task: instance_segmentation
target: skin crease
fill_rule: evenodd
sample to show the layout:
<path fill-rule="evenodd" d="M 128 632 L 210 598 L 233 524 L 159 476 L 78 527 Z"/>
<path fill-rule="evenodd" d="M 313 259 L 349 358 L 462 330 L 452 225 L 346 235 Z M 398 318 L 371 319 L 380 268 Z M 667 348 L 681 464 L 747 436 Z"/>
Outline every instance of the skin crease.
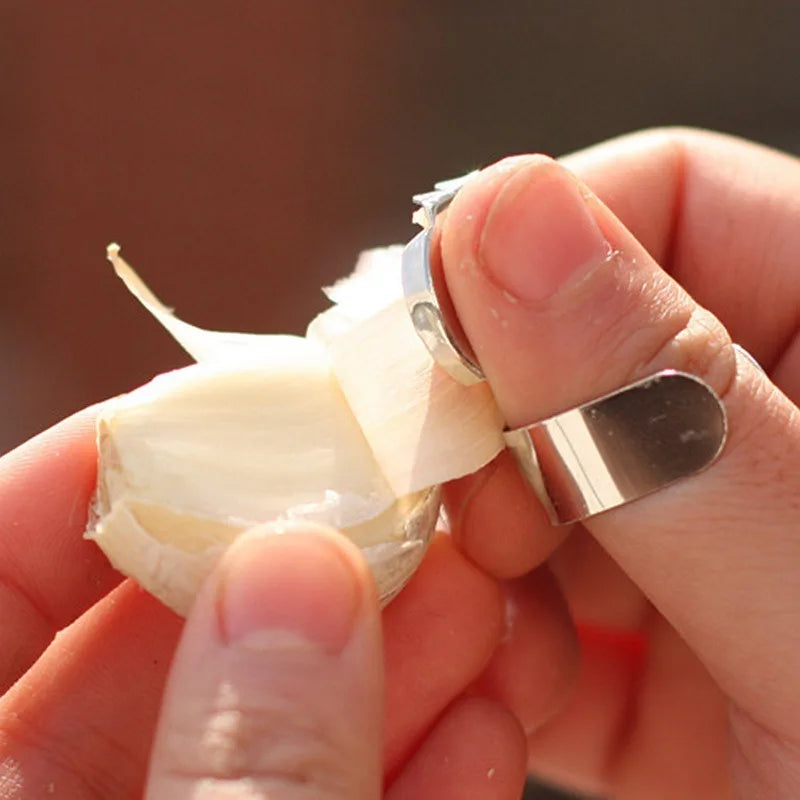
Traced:
<path fill-rule="evenodd" d="M 485 282 L 482 261 L 491 250 L 491 227 L 518 234 L 524 184 L 548 175 L 545 200 L 565 178 L 546 158 L 522 159 L 491 169 L 457 195 L 434 244 L 457 312 L 508 419 L 555 410 L 644 371 L 686 360 L 726 393 L 733 434 L 724 456 L 712 469 L 658 495 L 570 529 L 552 530 L 510 464 L 503 461 L 447 488 L 454 536 L 441 536 L 408 587 L 379 619 L 369 581 L 351 547 L 341 545 L 358 598 L 350 624 L 333 614 L 333 633 L 319 616 L 308 630 L 329 644 L 323 650 L 303 644 L 287 672 L 264 670 L 264 654 L 287 640 L 275 635 L 275 620 L 254 619 L 259 647 L 241 646 L 219 634 L 221 576 L 236 582 L 265 555 L 253 533 L 246 560 L 230 556 L 209 581 L 186 626 L 109 567 L 92 543 L 80 538 L 94 481 L 93 411 L 78 415 L 0 459 L 0 742 L 0 797 L 141 797 L 160 714 L 148 797 L 253 797 L 247 774 L 280 797 L 377 797 L 381 771 L 386 797 L 519 798 L 525 767 L 560 784 L 629 800 L 744 797 L 795 798 L 800 794 L 797 579 L 800 554 L 790 533 L 798 525 L 797 404 L 800 225 L 800 167 L 794 159 L 738 140 L 695 131 L 665 130 L 625 137 L 563 160 L 584 182 L 580 189 L 602 233 L 622 254 L 610 279 L 597 270 L 550 300 L 499 305 L 496 282 Z M 328 739 L 307 731 L 267 764 L 246 760 L 288 720 L 348 715 L 362 676 L 385 676 L 364 693 L 362 737 Z M 759 358 L 785 396 L 744 364 L 735 380 L 726 353 L 726 331 Z M 583 322 L 593 297 L 605 298 L 620 321 L 601 337 L 588 337 Z M 181 771 L 182 759 L 218 741 L 239 757 Z M 205 738 L 222 709 L 245 721 L 238 739 Z M 483 323 L 488 304 L 508 314 L 505 340 Z M 254 686 L 261 701 L 282 694 L 297 706 L 234 704 Z M 324 696 L 300 690 L 307 675 L 332 681 Z M 331 532 L 307 530 L 310 545 L 338 540 Z M 550 225 L 537 236 L 571 236 L 568 215 L 563 229 Z M 288 602 L 283 627 L 309 605 Z M 724 327 L 694 312 L 694 300 L 712 311 Z M 343 786 L 358 786 L 360 794 L 335 794 Z M 233 708 L 208 706 L 223 695 Z"/>

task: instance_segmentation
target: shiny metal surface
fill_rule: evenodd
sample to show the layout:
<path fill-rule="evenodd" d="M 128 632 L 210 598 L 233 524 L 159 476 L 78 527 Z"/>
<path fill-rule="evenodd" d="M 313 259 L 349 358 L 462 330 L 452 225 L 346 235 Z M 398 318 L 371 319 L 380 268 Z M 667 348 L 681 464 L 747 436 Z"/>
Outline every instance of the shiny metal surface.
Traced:
<path fill-rule="evenodd" d="M 430 262 L 430 249 L 433 227 L 437 214 L 446 208 L 457 192 L 475 173 L 471 173 L 463 177 L 438 183 L 434 191 L 414 196 L 414 202 L 418 204 L 423 212 L 425 229 L 415 236 L 404 249 L 402 260 L 402 284 L 408 310 L 416 331 L 436 362 L 453 378 L 463 384 L 470 385 L 485 379 L 478 365 L 449 329 L 435 290 Z"/>
<path fill-rule="evenodd" d="M 665 371 L 620 390 L 527 427 L 507 432 L 505 439 L 526 477 L 537 492 L 554 524 L 568 524 L 635 500 L 709 466 L 721 452 L 726 438 L 727 424 L 724 406 L 710 387 L 698 378 L 677 371 Z"/>

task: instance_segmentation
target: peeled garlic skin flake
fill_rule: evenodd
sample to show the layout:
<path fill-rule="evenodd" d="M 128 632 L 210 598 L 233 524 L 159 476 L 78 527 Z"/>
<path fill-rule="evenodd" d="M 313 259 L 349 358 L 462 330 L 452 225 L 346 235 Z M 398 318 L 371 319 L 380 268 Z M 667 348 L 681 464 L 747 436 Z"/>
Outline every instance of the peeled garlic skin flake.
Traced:
<path fill-rule="evenodd" d="M 478 469 L 503 447 L 500 416 L 487 387 L 462 387 L 440 371 L 418 339 L 400 304 L 400 247 L 387 248 L 363 254 L 356 272 L 329 291 L 335 306 L 316 319 L 306 338 L 206 331 L 179 320 L 154 295 L 111 245 L 107 253 L 123 283 L 199 363 L 159 376 L 145 386 L 104 405 L 97 423 L 99 462 L 97 493 L 86 537 L 95 540 L 115 566 L 180 614 L 186 615 L 201 584 L 225 549 L 244 529 L 275 520 L 310 519 L 338 528 L 362 549 L 385 603 L 404 585 L 421 560 L 439 512 L 439 484 Z"/>
<path fill-rule="evenodd" d="M 399 496 L 468 474 L 489 461 L 504 447 L 501 416 L 488 386 L 484 383 L 467 387 L 455 381 L 435 363 L 414 329 L 403 300 L 398 300 L 365 320 L 346 324 L 341 321 L 338 306 L 319 315 L 309 326 L 309 336 L 326 344 L 330 355 L 332 369 L 394 493 Z"/>

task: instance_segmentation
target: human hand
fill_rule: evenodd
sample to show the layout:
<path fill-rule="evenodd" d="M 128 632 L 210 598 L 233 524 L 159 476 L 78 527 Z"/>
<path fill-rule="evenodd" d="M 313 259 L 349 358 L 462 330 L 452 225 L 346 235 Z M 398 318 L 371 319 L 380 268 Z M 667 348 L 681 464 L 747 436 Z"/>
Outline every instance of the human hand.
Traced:
<path fill-rule="evenodd" d="M 467 687 L 511 706 L 528 731 L 531 766 L 552 778 L 626 797 L 727 796 L 730 784 L 722 747 L 728 698 L 734 702 L 743 778 L 775 796 L 791 778 L 793 740 L 784 722 L 797 712 L 796 643 L 791 565 L 798 563 L 788 532 L 793 487 L 789 443 L 775 435 L 777 394 L 753 417 L 731 412 L 732 435 L 723 458 L 707 473 L 586 525 L 629 575 L 614 566 L 584 529 L 575 530 L 550 560 L 574 616 L 585 622 L 579 683 L 565 711 L 554 717 L 576 664 L 574 635 L 548 571 L 540 569 L 506 585 L 510 614 L 505 624 L 498 587 L 440 539 L 411 585 L 385 612 L 386 714 L 384 764 L 394 796 L 513 797 L 522 780 L 519 730 L 498 703 L 460 696 Z M 136 796 L 143 781 L 166 671 L 181 623 L 150 598 L 114 573 L 91 543 L 79 539 L 94 481 L 94 449 L 89 415 L 69 421 L 3 459 L 0 465 L 0 565 L 0 687 L 25 674 L 0 700 L 0 786 L 7 796 Z M 580 319 L 593 294 L 548 313 L 547 302 L 510 310 L 505 345 L 490 349 L 498 330 L 487 325 L 492 289 L 478 271 L 460 270 L 458 231 L 469 232 L 469 201 L 488 203 L 479 186 L 504 177 L 492 170 L 455 200 L 445 230 L 445 267 L 457 309 L 511 424 L 516 401 L 519 425 L 596 394 L 632 379 L 642 352 L 681 316 L 681 297 L 665 290 L 663 307 L 649 293 L 662 279 L 613 284 L 607 314 L 621 323 L 597 342 L 581 341 Z M 706 230 L 700 240 L 685 211 L 676 238 L 667 234 L 665 211 L 675 199 L 670 160 L 681 148 L 654 138 L 578 157 L 573 163 L 659 259 L 673 242 L 673 266 L 683 285 L 722 316 L 737 339 L 752 350 L 791 394 L 791 364 L 773 369 L 777 351 L 770 343 L 788 328 L 791 201 L 765 205 L 785 255 L 754 282 L 746 269 L 763 251 L 753 233 L 764 226 L 763 195 L 745 187 L 739 204 L 728 199 L 725 211 L 741 221 L 732 247 L 738 272 L 714 274 Z M 163 744 L 192 707 L 199 721 L 182 740 L 205 763 L 185 769 L 184 792 L 203 779 L 218 779 L 218 789 L 248 777 L 282 781 L 294 773 L 274 762 L 259 773 L 257 740 L 275 729 L 257 722 L 235 748 L 245 762 L 225 761 L 216 775 L 212 754 L 231 740 L 203 735 L 217 716 L 213 701 L 234 695 L 205 691 L 253 675 L 251 661 L 238 672 L 212 612 L 217 592 L 208 588 L 188 627 L 167 698 L 151 786 L 174 772 Z M 550 555 L 564 533 L 549 527 L 506 456 L 449 491 L 458 541 L 476 563 L 503 579 L 526 573 Z M 708 193 L 701 207 L 717 203 L 713 152 L 747 149 L 735 159 L 775 176 L 765 180 L 790 192 L 794 162 L 765 151 L 697 137 L 695 167 L 685 170 Z M 360 652 L 337 672 L 338 656 L 325 672 L 342 681 L 344 701 L 355 670 L 374 668 L 374 606 L 361 582 L 361 630 L 341 653 Z M 740 285 L 752 297 L 757 286 L 779 299 L 774 319 L 737 313 Z M 362 762 L 310 757 L 315 766 L 335 763 L 347 770 L 335 780 L 367 783 L 376 774 L 374 746 Z M 782 483 L 749 485 L 737 458 L 752 462 L 771 454 Z M 652 269 L 646 255 L 599 209 L 605 235 L 629 259 Z M 765 491 L 774 502 L 756 543 L 746 537 L 748 504 Z M 702 341 L 693 360 L 691 341 L 638 370 L 699 364 L 705 378 Z M 759 397 L 759 376 L 742 365 L 747 384 L 726 396 L 727 404 Z M 574 237 L 581 228 L 560 213 L 541 235 Z M 201 642 L 207 685 L 197 688 L 197 650 Z M 557 209 L 557 180 L 541 197 Z M 646 658 L 639 638 L 607 630 L 647 632 Z M 653 168 L 665 182 L 647 198 Z M 683 731 L 709 730 L 704 747 Z M 737 631 L 725 612 L 745 608 Z M 287 708 L 323 723 L 313 707 Z M 699 270 L 685 276 L 678 267 L 691 258 Z M 241 545 L 259 549 L 269 539 L 255 536 Z M 329 700 L 313 690 L 295 700 Z M 538 324 L 548 336 L 529 347 Z M 611 355 L 612 344 L 630 337 L 627 347 Z M 535 392 L 542 371 L 554 381 Z M 797 429 L 796 418 L 780 430 L 784 436 Z M 710 679 L 694 653 L 700 654 L 716 680 Z M 664 617 L 642 599 L 641 586 Z M 771 436 L 746 435 L 762 425 Z M 750 662 L 738 654 L 744 638 Z M 52 634 L 70 625 L 49 647 Z"/>
<path fill-rule="evenodd" d="M 507 580 L 513 623 L 481 682 L 481 688 L 513 709 L 527 730 L 530 768 L 557 783 L 623 800 L 744 797 L 795 798 L 800 796 L 800 412 L 800 337 L 797 332 L 800 303 L 800 162 L 787 156 L 724 136 L 688 131 L 657 131 L 624 138 L 564 159 L 583 183 L 543 156 L 503 160 L 461 189 L 441 220 L 431 260 L 441 260 L 451 300 L 510 427 L 530 424 L 665 368 L 681 369 L 704 378 L 725 401 L 729 438 L 720 459 L 707 471 L 566 530 L 552 527 L 506 453 L 479 473 L 447 488 L 456 540 L 476 564 Z M 577 684 L 560 712 L 547 719 L 539 693 L 531 698 L 531 671 L 544 672 L 537 654 L 547 645 L 528 630 L 542 606 L 527 600 L 531 577 L 521 577 L 548 559 L 581 637 Z M 769 378 L 730 348 L 730 337 L 748 349 L 766 369 Z M 569 673 L 568 649 L 560 646 L 554 667 Z"/>
<path fill-rule="evenodd" d="M 140 798 L 149 772 L 147 798 L 269 798 L 378 798 L 384 777 L 389 799 L 445 797 L 504 800 L 518 798 L 525 775 L 525 741 L 517 721 L 498 702 L 462 694 L 478 676 L 503 635 L 503 604 L 498 585 L 459 554 L 447 537 L 438 537 L 413 582 L 383 615 L 384 641 L 381 645 L 376 595 L 357 551 L 340 537 L 314 528 L 282 537 L 255 530 L 236 542 L 205 586 L 181 636 L 182 620 L 113 570 L 94 543 L 81 539 L 95 483 L 94 413 L 90 410 L 68 420 L 0 459 L 0 796 L 4 798 Z M 167 692 L 163 685 L 175 653 Z"/>

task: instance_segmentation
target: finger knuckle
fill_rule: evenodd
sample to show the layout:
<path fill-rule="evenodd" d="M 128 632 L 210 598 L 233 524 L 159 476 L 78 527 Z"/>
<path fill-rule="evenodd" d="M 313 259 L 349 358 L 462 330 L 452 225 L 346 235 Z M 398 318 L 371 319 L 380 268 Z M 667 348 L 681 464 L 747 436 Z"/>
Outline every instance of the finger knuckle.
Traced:
<path fill-rule="evenodd" d="M 722 398 L 726 395 L 736 374 L 736 357 L 728 332 L 715 316 L 701 307 L 695 306 L 686 317 L 674 326 L 667 324 L 653 339 L 654 348 L 643 356 L 634 369 L 634 377 L 644 377 L 664 369 L 672 369 L 688 373 L 702 379 Z"/>
<path fill-rule="evenodd" d="M 690 373 L 705 381 L 721 396 L 726 393 L 735 374 L 735 356 L 728 331 L 710 312 L 698 305 L 666 274 L 653 272 L 645 280 L 641 274 L 632 274 L 627 264 L 616 259 L 613 281 L 602 275 L 585 287 L 586 296 L 574 299 L 580 308 L 592 307 L 596 313 L 579 314 L 572 306 L 564 311 L 571 319 L 582 318 L 582 326 L 574 340 L 582 344 L 571 356 L 582 366 L 582 379 L 605 391 L 612 391 L 621 385 L 645 378 L 666 368 Z"/>

